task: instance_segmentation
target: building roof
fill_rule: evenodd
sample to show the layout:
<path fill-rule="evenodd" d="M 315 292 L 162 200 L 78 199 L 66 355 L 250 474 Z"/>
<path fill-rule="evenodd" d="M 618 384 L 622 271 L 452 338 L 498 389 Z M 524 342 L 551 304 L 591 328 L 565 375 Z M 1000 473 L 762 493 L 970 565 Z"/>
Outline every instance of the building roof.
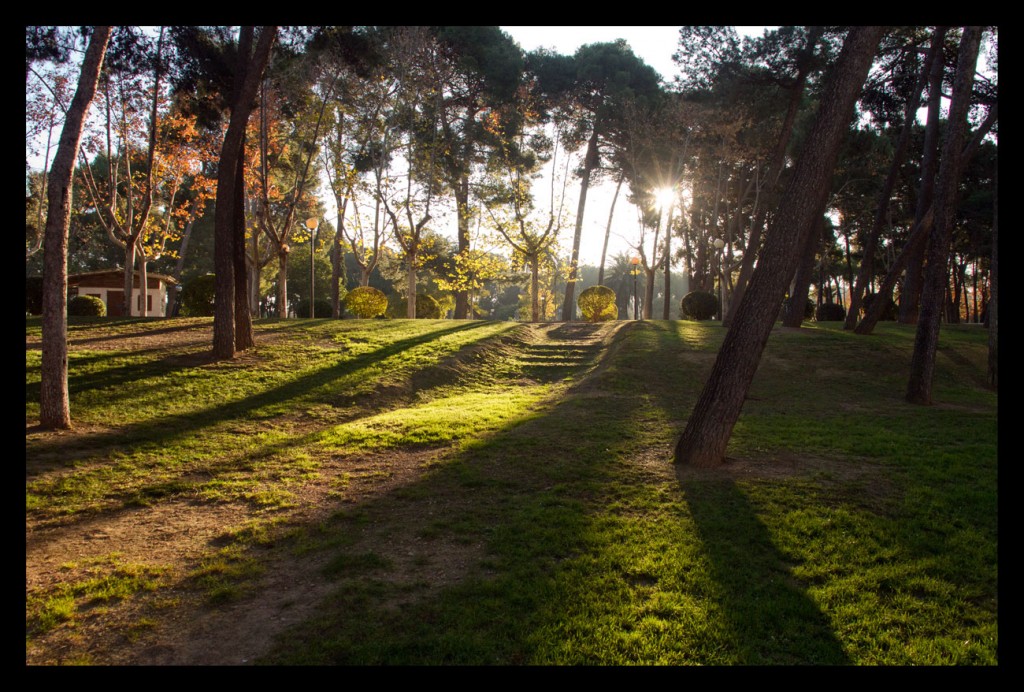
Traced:
<path fill-rule="evenodd" d="M 73 281 L 81 282 L 81 280 L 95 277 L 108 276 L 124 276 L 124 269 L 112 269 L 106 270 L 87 272 L 70 275 L 68 277 L 69 282 Z M 154 272 L 147 272 L 147 278 L 153 278 L 162 280 L 166 283 L 171 284 L 179 284 L 178 280 L 171 276 Z M 135 269 L 134 276 L 139 277 L 139 271 Z"/>

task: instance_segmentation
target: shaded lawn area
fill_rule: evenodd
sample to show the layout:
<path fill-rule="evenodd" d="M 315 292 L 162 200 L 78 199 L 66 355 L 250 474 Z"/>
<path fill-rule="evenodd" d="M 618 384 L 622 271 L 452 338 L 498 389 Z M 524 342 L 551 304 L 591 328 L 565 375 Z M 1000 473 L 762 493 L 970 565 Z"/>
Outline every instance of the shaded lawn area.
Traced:
<path fill-rule="evenodd" d="M 324 476 L 368 455 L 386 463 L 424 453 L 421 473 L 398 487 L 349 502 L 339 490 L 327 520 L 290 526 L 280 537 L 235 543 L 251 559 L 319 560 L 332 589 L 313 616 L 283 631 L 259 662 L 280 664 L 775 665 L 807 664 L 962 665 L 997 663 L 996 394 L 984 388 L 986 332 L 945 327 L 936 378 L 936 407 L 917 407 L 901 402 L 914 331 L 901 325 L 881 325 L 874 337 L 854 336 L 829 323 L 774 332 L 721 470 L 673 468 L 670 454 L 721 343 L 722 329 L 714 323 L 655 321 L 623 324 L 602 333 L 585 325 L 526 330 L 497 324 L 395 321 L 368 324 L 328 321 L 266 324 L 259 360 L 225 366 L 176 362 L 181 354 L 84 352 L 72 358 L 73 415 L 108 424 L 62 472 L 29 474 L 29 515 L 70 521 L 125 503 L 146 487 L 171 486 L 146 497 L 150 503 L 214 484 L 189 480 L 196 472 L 237 477 L 256 472 L 253 459 L 275 464 L 282 480 Z M 195 409 L 179 394 L 172 416 L 158 419 L 146 392 L 159 383 L 197 389 Z M 29 462 L 56 452 L 47 439 L 29 443 Z M 28 353 L 30 416 L 33 357 Z M 226 501 L 211 491 L 205 502 Z"/>

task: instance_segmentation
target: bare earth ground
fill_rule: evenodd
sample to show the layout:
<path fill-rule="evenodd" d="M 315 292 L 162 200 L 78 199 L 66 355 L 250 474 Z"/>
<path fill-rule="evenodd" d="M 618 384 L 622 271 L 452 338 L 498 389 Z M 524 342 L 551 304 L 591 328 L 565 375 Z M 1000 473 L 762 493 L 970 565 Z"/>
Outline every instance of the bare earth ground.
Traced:
<path fill-rule="evenodd" d="M 268 649 L 275 635 L 291 624 L 311 616 L 332 585 L 320 574 L 322 558 L 267 554 L 269 563 L 259 584 L 246 597 L 213 609 L 200 601 L 190 588 L 160 590 L 155 598 L 167 601 L 166 618 L 150 631 L 124 630 L 139 618 L 135 608 L 125 605 L 106 606 L 70 631 L 57 628 L 25 653 L 27 665 L 47 665 L 83 661 L 99 664 L 130 665 L 244 665 Z M 170 567 L 169 582 L 176 582 L 221 540 L 227 528 L 242 525 L 258 515 L 248 505 L 215 504 L 178 499 L 55 526 L 42 526 L 29 518 L 26 525 L 26 593 L 60 582 L 77 581 L 75 574 L 114 554 L 123 563 L 155 564 Z M 345 472 L 348 482 L 343 503 L 356 505 L 411 481 L 424 472 L 426 455 L 421 452 L 345 461 L 345 465 L 324 463 L 317 481 L 295 490 L 297 508 L 287 512 L 286 524 L 313 526 L 337 509 L 337 502 L 324 502 L 335 478 Z M 71 339 L 71 348 L 134 350 L 193 347 L 210 343 L 211 331 L 206 329 L 115 340 Z M 101 431 L 82 427 L 59 433 L 28 429 L 27 438 L 60 437 L 64 449 L 74 450 L 82 439 Z M 463 560 L 466 546 L 458 546 L 450 556 L 433 559 L 432 577 L 441 584 Z M 400 553 L 407 547 L 400 538 L 388 542 L 392 552 Z"/>
<path fill-rule="evenodd" d="M 76 582 L 86 577 L 90 568 L 116 554 L 119 562 L 167 566 L 163 588 L 123 602 L 105 603 L 72 627 L 58 627 L 35 641 L 25 652 L 28 666 L 85 663 L 97 665 L 246 665 L 270 650 L 276 636 L 291 625 L 314 616 L 334 586 L 321 572 L 325 558 L 319 553 L 296 554 L 271 548 L 259 558 L 267 567 L 250 591 L 224 605 L 212 606 L 197 589 L 184 583 L 185 576 L 223 541 L 227 530 L 265 515 L 248 505 L 201 502 L 183 497 L 64 523 L 26 520 L 26 594 L 63 582 Z M 318 477 L 301 488 L 291 488 L 297 499 L 294 508 L 275 513 L 285 526 L 315 526 L 341 507 L 362 505 L 426 474 L 431 458 L 444 454 L 443 449 L 424 452 L 391 452 L 354 460 L 322 459 Z M 482 554 L 483 546 L 430 541 L 429 550 L 420 544 L 415 529 L 430 520 L 433 504 L 408 502 L 409 517 L 389 517 L 386 535 L 374 530 L 372 523 L 363 540 L 374 542 L 366 549 L 386 556 L 394 566 L 386 578 L 440 588 L 457 581 Z M 770 463 L 734 459 L 718 470 L 675 469 L 663 462 L 670 450 L 651 450 L 637 461 L 651 474 L 663 477 L 675 472 L 681 482 L 806 472 L 807 459 Z M 180 349 L 192 358 L 212 340 L 210 328 L 117 339 L 71 339 L 70 348 L 109 349 Z M 27 440 L 58 437 L 70 454 L 87 437 L 101 431 L 82 428 L 56 433 L 27 428 Z M 342 473 L 349 479 L 342 499 L 330 495 Z M 449 509 L 459 498 L 437 498 Z"/>
<path fill-rule="evenodd" d="M 28 666 L 85 663 L 105 665 L 245 665 L 269 650 L 275 636 L 292 624 L 312 617 L 333 586 L 321 573 L 325 557 L 308 553 L 299 557 L 278 549 L 260 557 L 266 568 L 254 589 L 226 605 L 210 606 L 195 589 L 175 585 L 223 540 L 227 530 L 263 516 L 251 506 L 176 499 L 55 525 L 26 520 L 26 594 L 63 582 L 77 582 L 87 577 L 89 568 L 115 555 L 120 563 L 169 566 L 165 581 L 173 585 L 132 603 L 105 604 L 72 628 L 57 628 L 40 638 L 25 652 Z M 274 513 L 283 526 L 315 526 L 342 507 L 362 505 L 424 475 L 432 458 L 444 453 L 443 449 L 370 455 L 357 459 L 322 459 L 318 477 L 301 488 L 290 486 L 296 508 Z M 428 520 L 433 508 L 416 504 L 421 516 L 409 517 L 383 537 L 366 532 L 374 553 L 385 555 L 393 565 L 388 578 L 440 587 L 458 580 L 469 563 L 480 557 L 482 547 L 431 540 L 427 561 L 415 529 Z M 70 338 L 70 348 L 131 350 L 180 349 L 185 359 L 201 361 L 213 335 L 208 328 L 121 338 Z M 28 426 L 27 439 L 58 439 L 71 456 L 86 438 L 105 430 L 80 426 L 71 431 L 51 432 Z M 163 608 L 158 624 L 141 613 L 145 606 Z M 346 482 L 343 499 L 329 496 L 343 474 Z M 40 348 L 39 340 L 27 340 L 27 348 Z M 260 335 L 264 342 L 274 336 Z"/>

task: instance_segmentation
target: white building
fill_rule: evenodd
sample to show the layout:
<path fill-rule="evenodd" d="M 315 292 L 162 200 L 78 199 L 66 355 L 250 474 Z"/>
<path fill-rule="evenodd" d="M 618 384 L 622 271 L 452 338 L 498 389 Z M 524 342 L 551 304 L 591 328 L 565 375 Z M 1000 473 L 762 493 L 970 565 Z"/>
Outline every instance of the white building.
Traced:
<path fill-rule="evenodd" d="M 124 296 L 124 271 L 119 269 L 104 271 L 97 271 L 68 276 L 69 295 L 88 295 L 100 298 L 106 306 L 108 316 L 124 316 L 123 308 Z M 166 316 L 167 294 L 169 287 L 179 283 L 172 277 L 147 271 L 146 308 L 147 316 L 162 317 Z M 142 294 L 140 290 L 140 273 L 134 271 L 133 299 L 131 306 L 131 316 L 141 316 Z"/>

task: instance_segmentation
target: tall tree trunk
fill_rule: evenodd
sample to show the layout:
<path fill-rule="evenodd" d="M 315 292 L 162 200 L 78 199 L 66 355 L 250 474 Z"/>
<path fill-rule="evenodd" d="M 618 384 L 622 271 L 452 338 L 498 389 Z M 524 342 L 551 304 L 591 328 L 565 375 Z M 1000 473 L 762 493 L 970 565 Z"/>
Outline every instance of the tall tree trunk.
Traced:
<path fill-rule="evenodd" d="M 407 300 L 407 318 L 412 319 L 416 319 L 416 288 L 417 278 L 415 265 L 416 263 L 416 258 L 415 254 L 411 254 L 408 258 L 408 265 L 406 278 Z"/>
<path fill-rule="evenodd" d="M 111 32 L 111 26 L 96 26 L 84 57 L 77 88 L 65 118 L 56 154 L 49 174 L 47 196 L 48 214 L 44 234 L 44 264 L 40 401 L 40 425 L 48 429 L 69 429 L 71 425 L 67 375 L 68 357 L 66 311 L 67 302 L 67 256 L 74 164 L 79 149 L 85 117 L 96 92 L 100 70 Z"/>
<path fill-rule="evenodd" d="M 248 299 L 250 313 L 255 317 L 261 317 L 260 302 L 260 277 L 262 269 L 261 259 L 259 245 L 259 230 L 256 226 L 248 239 L 251 244 L 250 251 L 246 254 Z"/>
<path fill-rule="evenodd" d="M 994 390 L 998 390 L 998 249 L 997 231 L 998 223 L 998 207 L 997 203 L 998 191 L 998 164 L 994 174 L 992 243 L 992 250 L 990 270 L 990 291 L 987 312 L 989 334 L 988 373 L 989 384 Z"/>
<path fill-rule="evenodd" d="M 464 172 L 459 179 L 455 191 L 457 210 L 458 238 L 458 249 L 460 254 L 468 255 L 470 248 L 469 174 Z M 470 318 L 468 290 L 455 291 L 454 319 L 465 319 Z"/>
<path fill-rule="evenodd" d="M 753 272 L 757 251 L 760 246 L 766 214 L 766 210 L 762 209 L 755 214 L 741 264 L 739 273 L 729 309 L 723 319 L 723 326 L 727 327 L 731 326 L 735 315 L 735 311 L 744 294 L 746 287 Z"/>
<path fill-rule="evenodd" d="M 598 276 L 598 285 L 604 285 L 604 273 L 606 261 L 606 256 L 615 207 L 620 190 L 625 177 L 624 170 L 620 175 L 616 185 L 615 192 L 612 199 L 603 243 Z"/>
<path fill-rule="evenodd" d="M 241 148 L 243 155 L 238 157 L 233 202 L 234 206 L 233 221 L 234 227 L 233 231 L 234 239 L 232 250 L 234 282 L 235 320 L 235 349 L 239 351 L 247 350 L 255 346 L 249 298 L 248 266 L 246 259 L 245 236 L 245 219 L 244 206 L 245 202 L 244 185 L 244 157 L 245 137 L 244 132 Z"/>
<path fill-rule="evenodd" d="M 921 183 L 917 204 L 916 220 L 921 218 L 925 212 L 932 204 L 936 177 L 939 142 L 939 126 L 942 97 L 942 85 L 945 61 L 940 59 L 932 64 L 929 79 L 929 99 L 927 111 L 921 170 Z M 898 322 L 914 325 L 917 321 L 922 282 L 925 242 L 912 247 L 910 254 L 906 260 L 906 272 L 900 297 Z M 935 39 L 943 42 L 949 27 L 937 27 Z"/>
<path fill-rule="evenodd" d="M 146 318 L 149 314 L 147 256 L 144 248 L 140 246 L 137 253 L 139 268 L 139 297 L 138 301 L 139 309 L 139 315 Z"/>
<path fill-rule="evenodd" d="M 827 80 L 816 117 L 789 185 L 769 228 L 757 267 L 736 310 L 734 328 L 729 329 L 709 377 L 675 449 L 675 462 L 705 467 L 719 465 L 724 459 L 726 447 L 755 373 L 797 259 L 797 249 L 801 247 L 827 200 L 831 178 L 841 145 L 848 131 L 855 102 L 870 68 L 885 27 L 856 26 L 850 29 L 839 57 Z"/>
<path fill-rule="evenodd" d="M 124 279 L 123 304 L 123 310 L 122 314 L 126 317 L 130 317 L 133 313 L 133 299 L 135 279 L 135 265 L 138 253 L 138 249 L 135 242 L 129 237 L 125 242 L 125 256 Z"/>
<path fill-rule="evenodd" d="M 540 321 L 539 316 L 539 254 L 535 254 L 530 257 L 531 277 L 531 320 L 535 323 Z"/>
<path fill-rule="evenodd" d="M 823 34 L 824 26 L 814 26 L 809 29 L 806 43 L 798 60 L 798 73 L 791 91 L 786 115 L 768 165 L 766 187 L 757 193 L 771 196 L 777 185 L 784 167 L 785 155 L 794 130 L 794 126 L 808 78 L 813 66 L 812 60 L 817 44 Z M 728 327 L 732 324 L 736 310 L 741 300 L 753 271 L 753 267 L 760 244 L 767 211 L 766 206 L 755 213 L 739 273 L 727 313 L 723 317 L 723 326 Z"/>
<path fill-rule="evenodd" d="M 219 359 L 234 358 L 236 346 L 236 309 L 235 244 L 239 243 L 244 246 L 244 224 L 235 224 L 235 206 L 236 185 L 244 185 L 244 181 L 237 175 L 239 160 L 243 156 L 244 136 L 246 125 L 254 105 L 254 99 L 276 35 L 276 26 L 263 27 L 255 50 L 251 50 L 255 27 L 243 26 L 240 31 L 238 61 L 233 81 L 230 118 L 222 146 L 219 163 L 215 213 L 214 267 L 216 275 L 213 356 Z M 237 238 L 239 227 L 243 233 L 242 238 Z M 244 275 L 236 279 L 244 284 Z"/>
<path fill-rule="evenodd" d="M 664 293 L 663 319 L 667 320 L 670 319 L 671 302 L 671 230 L 673 217 L 674 205 L 670 205 L 668 219 L 665 229 L 665 244 Z"/>
<path fill-rule="evenodd" d="M 592 171 L 597 168 L 599 163 L 598 140 L 598 134 L 596 126 L 588 142 L 588 146 L 584 161 L 584 166 L 581 179 L 580 193 L 575 224 L 573 247 L 570 260 L 569 273 L 566 285 L 562 310 L 562 321 L 573 321 L 575 313 L 575 285 L 578 275 L 578 263 L 584 214 L 588 190 Z"/>
<path fill-rule="evenodd" d="M 648 320 L 652 318 L 653 306 L 653 301 L 655 284 L 656 266 L 649 269 L 645 269 L 645 290 L 644 299 L 642 307 L 642 311 L 643 319 Z"/>
<path fill-rule="evenodd" d="M 341 318 L 341 289 L 347 282 L 343 257 L 344 253 L 340 231 L 338 230 L 334 239 L 330 253 L 331 265 L 331 295 L 332 317 L 336 319 Z M 341 221 L 339 218 L 339 227 Z"/>
<path fill-rule="evenodd" d="M 278 271 L 276 307 L 277 307 L 277 314 L 280 319 L 286 319 L 288 315 L 287 288 L 288 253 L 281 247 L 278 253 Z"/>
<path fill-rule="evenodd" d="M 926 255 L 927 264 L 925 271 L 920 310 L 906 398 L 911 403 L 930 404 L 944 288 L 947 282 L 947 266 L 948 252 L 955 216 L 958 188 L 961 172 L 962 149 L 968 126 L 967 117 L 981 37 L 981 27 L 965 27 L 961 39 L 953 92 L 942 150 L 935 196 L 935 220 Z"/>
<path fill-rule="evenodd" d="M 799 329 L 803 321 L 814 267 L 814 260 L 821 244 L 824 227 L 824 208 L 813 225 L 802 250 L 797 270 L 794 276 L 790 293 L 790 299 L 783 318 L 783 326 Z"/>
<path fill-rule="evenodd" d="M 924 88 L 926 80 L 933 79 L 932 66 L 938 64 L 939 77 L 941 81 L 943 41 L 947 27 L 937 27 L 933 32 L 931 45 L 914 92 L 907 103 L 901 132 L 886 179 L 876 198 L 876 209 L 873 223 L 862 245 L 864 255 L 855 285 L 851 288 L 850 305 L 844 324 L 845 331 L 854 329 L 868 283 L 874 275 L 874 254 L 881 231 L 888 213 L 892 192 L 909 148 L 910 137 L 917 114 L 921 94 Z"/>

